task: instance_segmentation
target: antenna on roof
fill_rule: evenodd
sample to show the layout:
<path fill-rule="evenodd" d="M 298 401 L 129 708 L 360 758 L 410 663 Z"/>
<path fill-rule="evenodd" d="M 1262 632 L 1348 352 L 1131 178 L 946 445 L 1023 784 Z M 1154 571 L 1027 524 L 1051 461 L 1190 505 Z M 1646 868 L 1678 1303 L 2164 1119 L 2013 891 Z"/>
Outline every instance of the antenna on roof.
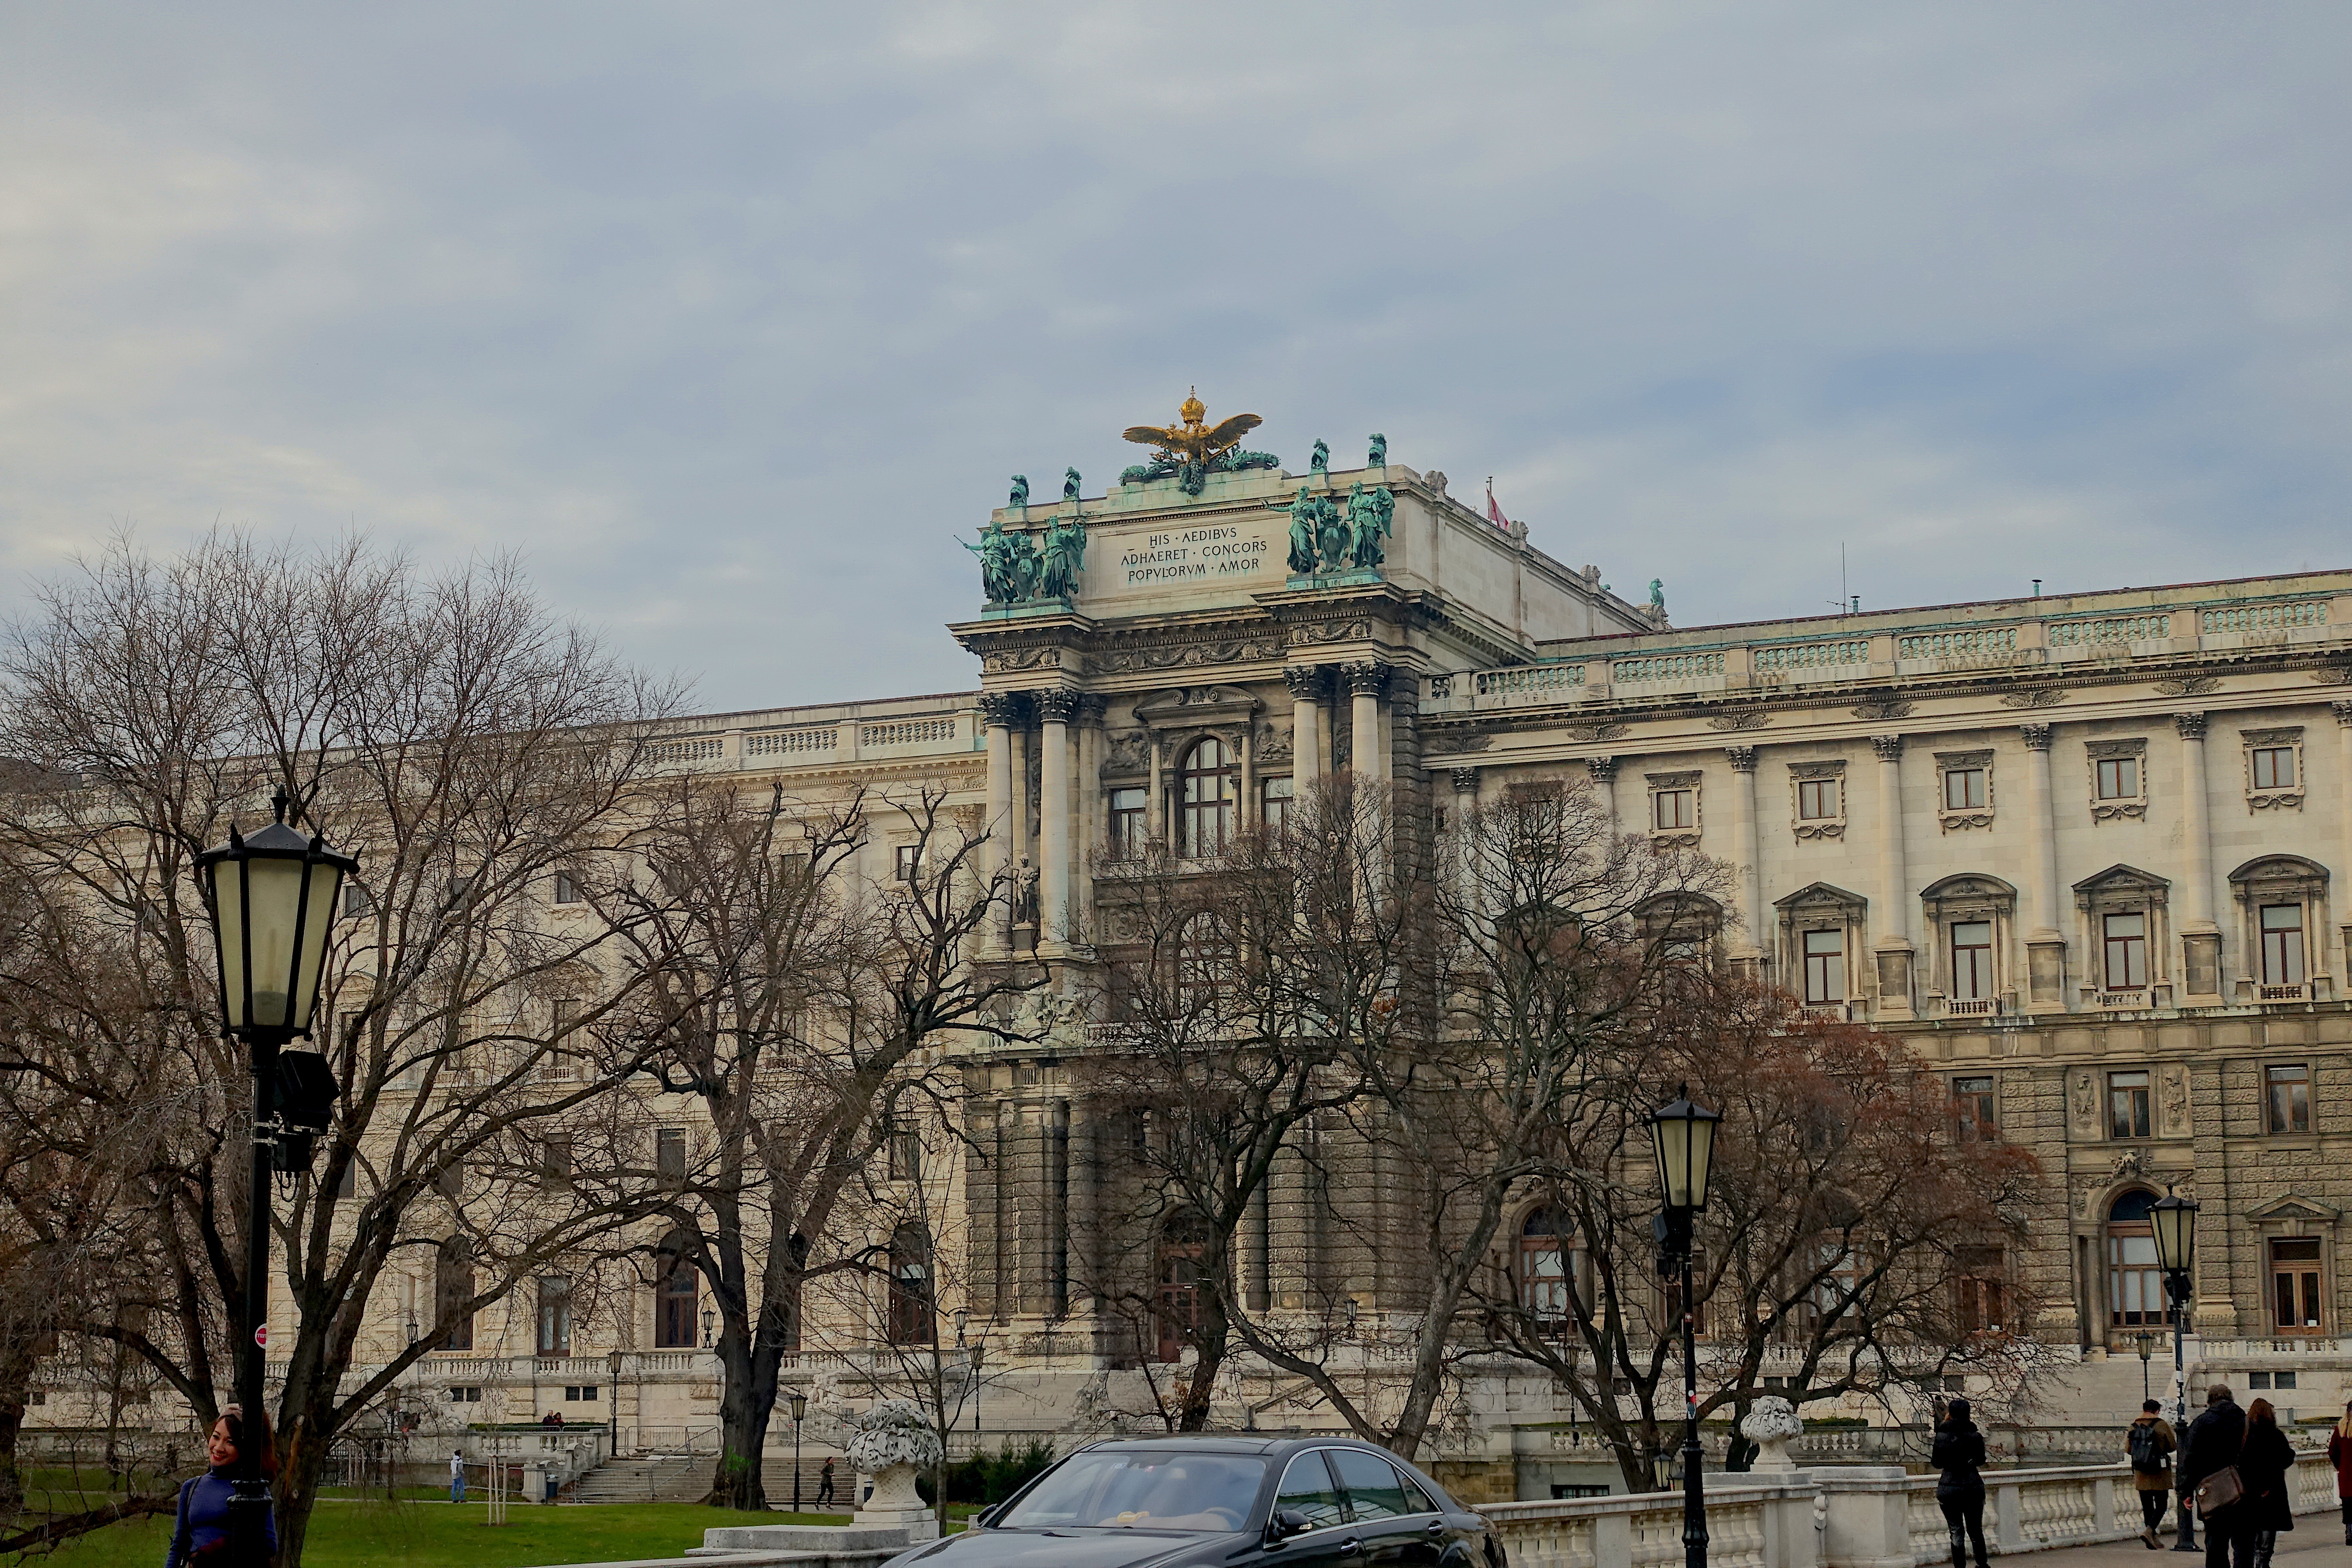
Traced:
<path fill-rule="evenodd" d="M 1847 591 L 1847 566 L 1845 543 L 1842 541 L 1840 544 L 1840 572 L 1841 594 L 1832 603 L 1843 616 L 1852 613 L 1849 609 L 1850 595 Z"/>

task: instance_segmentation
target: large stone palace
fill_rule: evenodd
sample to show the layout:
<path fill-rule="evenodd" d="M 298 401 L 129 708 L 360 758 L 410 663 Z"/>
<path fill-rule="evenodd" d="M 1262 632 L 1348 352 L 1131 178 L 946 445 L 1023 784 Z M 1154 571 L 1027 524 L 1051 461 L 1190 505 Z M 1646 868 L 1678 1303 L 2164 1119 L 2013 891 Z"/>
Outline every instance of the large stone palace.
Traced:
<path fill-rule="evenodd" d="M 784 780 L 795 793 L 925 781 L 985 814 L 994 854 L 1019 890 L 982 953 L 1080 973 L 1092 959 L 1099 864 L 1146 840 L 1191 856 L 1283 812 L 1310 781 L 1340 769 L 1387 782 L 1432 821 L 1536 780 L 1590 780 L 1625 834 L 1691 841 L 1738 870 L 1714 935 L 1722 960 L 1788 989 L 1807 1005 L 1897 1033 L 1948 1082 L 1969 1128 L 2031 1147 L 2047 1178 L 2029 1257 L 2003 1260 L 2058 1306 L 2033 1326 L 2077 1363 L 2077 1394 L 2053 1420 L 2106 1420 L 2137 1405 L 2138 1335 L 2167 1332 L 2147 1207 L 2171 1186 L 2200 1200 L 2191 1364 L 2315 1414 L 2352 1393 L 2351 1291 L 2334 1255 L 2352 1187 L 2352 912 L 2335 910 L 2333 877 L 2352 870 L 2352 570 L 1678 628 L 1656 584 L 1630 598 L 1450 493 L 1446 476 L 1390 460 L 1379 437 L 1365 468 L 1291 474 L 1251 455 L 1175 445 L 1102 495 L 1031 501 L 1024 480 L 981 536 L 985 605 L 950 629 L 979 664 L 975 691 L 719 715 L 684 723 L 663 744 L 678 768 Z M 988 1426 L 1052 1427 L 1119 1353 L 1072 1285 L 1074 1255 L 1106 1219 L 1068 1068 L 1093 1025 L 1073 1017 L 1040 1044 L 973 1050 L 964 1066 L 966 1144 L 993 1156 L 956 1173 L 963 1258 L 945 1288 L 1014 1373 Z M 436 1355 L 423 1382 L 490 1392 L 528 1374 L 535 1404 L 591 1390 L 572 1415 L 680 1426 L 709 1418 L 716 1376 L 690 1323 L 647 1298 L 564 1350 L 571 1373 L 532 1359 L 527 1314 L 503 1347 L 487 1323 L 472 1351 Z M 1565 1410 L 1497 1394 L 1486 1409 L 1487 1459 L 1516 1462 L 1524 1495 L 1545 1495 L 1541 1435 Z M 828 1328 L 811 1318 L 809 1363 L 853 1364 L 873 1320 Z M 1297 1205 L 1265 1215 L 1244 1267 L 1279 1258 Z M 1384 1307 L 1378 1258 L 1347 1289 L 1371 1314 Z M 882 876 L 900 852 L 885 824 L 870 851 Z"/>

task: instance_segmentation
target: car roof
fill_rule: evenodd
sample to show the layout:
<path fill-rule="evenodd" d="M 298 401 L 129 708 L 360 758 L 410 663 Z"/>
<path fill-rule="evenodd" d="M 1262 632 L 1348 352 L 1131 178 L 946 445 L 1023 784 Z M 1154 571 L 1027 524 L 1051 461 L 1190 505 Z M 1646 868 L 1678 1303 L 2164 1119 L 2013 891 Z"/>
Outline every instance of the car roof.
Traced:
<path fill-rule="evenodd" d="M 1183 1433 L 1148 1437 L 1104 1439 L 1087 1444 L 1076 1452 L 1110 1451 L 1165 1451 L 1174 1448 L 1199 1451 L 1276 1456 L 1284 1456 L 1311 1447 L 1346 1447 L 1391 1457 L 1388 1450 L 1357 1438 L 1337 1435 L 1266 1436 L 1250 1434 Z"/>

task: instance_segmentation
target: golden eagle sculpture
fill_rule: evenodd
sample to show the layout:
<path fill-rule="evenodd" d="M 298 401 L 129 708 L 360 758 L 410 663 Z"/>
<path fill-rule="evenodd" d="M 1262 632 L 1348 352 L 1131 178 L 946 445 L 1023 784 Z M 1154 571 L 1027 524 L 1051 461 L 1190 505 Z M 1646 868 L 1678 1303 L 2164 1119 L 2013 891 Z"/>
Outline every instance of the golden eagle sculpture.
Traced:
<path fill-rule="evenodd" d="M 1151 461 L 1129 467 L 1121 475 L 1122 485 L 1176 476 L 1185 494 L 1201 495 L 1208 474 L 1257 468 L 1278 468 L 1278 459 L 1270 454 L 1241 451 L 1240 439 L 1265 422 L 1255 414 L 1235 415 L 1212 426 L 1205 422 L 1206 409 L 1194 390 L 1180 407 L 1180 424 L 1165 426 L 1136 426 L 1123 431 L 1124 439 L 1155 448 Z"/>

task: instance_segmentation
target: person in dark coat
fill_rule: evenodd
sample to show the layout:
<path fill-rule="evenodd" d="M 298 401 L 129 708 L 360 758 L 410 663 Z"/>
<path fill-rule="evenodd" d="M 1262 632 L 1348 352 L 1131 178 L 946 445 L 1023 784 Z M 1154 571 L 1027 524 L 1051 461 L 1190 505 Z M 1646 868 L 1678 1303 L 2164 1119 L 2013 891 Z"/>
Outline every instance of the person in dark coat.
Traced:
<path fill-rule="evenodd" d="M 2257 1398 L 2248 1407 L 2246 1438 L 2237 1464 L 2244 1488 L 2240 1529 L 2252 1539 L 2252 1568 L 2269 1568 L 2279 1531 L 2294 1530 L 2290 1474 L 2297 1459 L 2293 1446 L 2277 1426 L 2274 1408 L 2268 1400 Z"/>
<path fill-rule="evenodd" d="M 230 1501 L 240 1466 L 245 1425 L 240 1406 L 229 1405 L 215 1423 L 207 1439 L 208 1472 L 184 1484 L 180 1490 L 165 1568 L 191 1568 L 201 1560 L 221 1561 L 230 1546 Z M 275 1456 L 265 1416 L 258 1437 L 264 1478 L 276 1476 Z M 274 1556 L 278 1546 L 273 1509 L 263 1514 L 268 1555 Z"/>
<path fill-rule="evenodd" d="M 1989 1568 L 1989 1556 L 1983 1527 L 1985 1489 L 1980 1471 L 1988 1454 L 1983 1434 L 1972 1424 L 1969 1401 L 1952 1400 L 1936 1431 L 1929 1461 L 1939 1472 L 1936 1496 L 1950 1533 L 1953 1568 L 1969 1568 L 1968 1548 L 1973 1546 L 1975 1568 Z"/>
<path fill-rule="evenodd" d="M 2335 1471 L 2347 1544 L 2352 1544 L 2352 1402 L 2347 1402 L 2346 1415 L 2339 1420 L 2330 1436 L 2327 1448 L 2328 1460 Z"/>
<path fill-rule="evenodd" d="M 2246 1418 L 2226 1384 L 2216 1384 L 2209 1389 L 2206 1410 L 2190 1423 L 2182 1441 L 2176 1471 L 2181 1498 L 2192 1503 L 2198 1487 L 2207 1477 L 2237 1463 L 2245 1440 Z M 2205 1515 L 2207 1568 L 2231 1568 L 2233 1540 L 2238 1540 L 2240 1521 L 2249 1512 L 2238 1502 Z M 2235 1550 L 2237 1568 L 2252 1568 L 2252 1531 L 2248 1528 Z"/>

